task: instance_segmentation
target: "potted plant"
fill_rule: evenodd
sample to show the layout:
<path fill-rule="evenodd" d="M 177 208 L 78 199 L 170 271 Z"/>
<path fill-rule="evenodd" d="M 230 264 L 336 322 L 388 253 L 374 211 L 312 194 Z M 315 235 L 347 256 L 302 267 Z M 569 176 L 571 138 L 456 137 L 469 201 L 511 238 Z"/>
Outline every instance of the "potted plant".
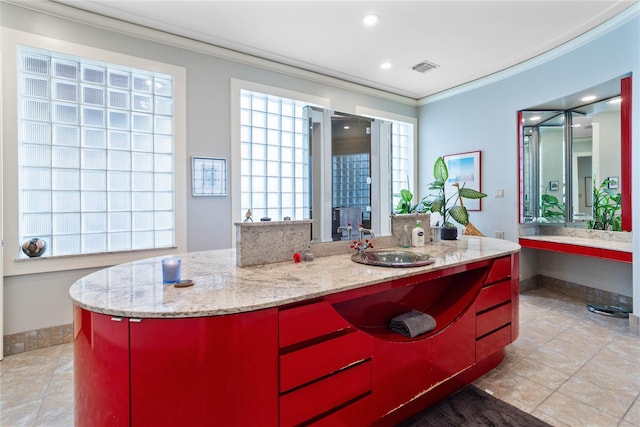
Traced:
<path fill-rule="evenodd" d="M 466 227 L 469 232 L 468 234 L 483 235 L 469 222 L 469 215 L 467 210 L 463 204 L 462 198 L 473 199 L 480 199 L 486 197 L 486 194 L 473 189 L 465 188 L 464 186 L 460 187 L 458 183 L 452 184 L 457 191 L 448 197 L 445 193 L 445 184 L 449 178 L 448 169 L 443 158 L 439 156 L 434 165 L 434 182 L 429 184 L 429 190 L 435 190 L 437 194 L 432 194 L 424 198 L 421 202 L 430 212 L 439 214 L 441 218 L 438 223 L 442 226 L 441 231 L 441 238 L 444 240 L 455 240 L 457 237 L 457 228 L 451 221 L 453 220 Z"/>
<path fill-rule="evenodd" d="M 406 189 L 402 189 L 400 192 L 400 200 L 394 212 L 395 214 L 426 213 L 428 209 L 423 202 L 423 200 L 416 204 L 412 204 L 413 196 L 410 190 Z"/>
<path fill-rule="evenodd" d="M 609 178 L 607 178 L 597 187 L 594 179 L 593 187 L 592 220 L 587 222 L 588 229 L 618 231 L 622 231 L 621 204 L 622 195 L 619 193 L 615 193 L 608 188 L 609 184 Z"/>

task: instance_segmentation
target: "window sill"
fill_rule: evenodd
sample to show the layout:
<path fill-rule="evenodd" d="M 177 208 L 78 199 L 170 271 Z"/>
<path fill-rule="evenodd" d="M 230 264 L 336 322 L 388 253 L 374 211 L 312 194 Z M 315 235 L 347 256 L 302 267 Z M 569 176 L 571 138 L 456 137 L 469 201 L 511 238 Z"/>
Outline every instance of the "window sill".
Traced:
<path fill-rule="evenodd" d="M 94 254 L 74 255 L 50 256 L 27 258 L 21 258 L 5 259 L 4 272 L 4 276 L 14 276 L 61 271 L 97 268 L 102 268 L 124 263 L 152 257 L 174 254 L 178 252 L 178 246 L 167 248 L 125 251 L 121 252 L 107 252 Z"/>

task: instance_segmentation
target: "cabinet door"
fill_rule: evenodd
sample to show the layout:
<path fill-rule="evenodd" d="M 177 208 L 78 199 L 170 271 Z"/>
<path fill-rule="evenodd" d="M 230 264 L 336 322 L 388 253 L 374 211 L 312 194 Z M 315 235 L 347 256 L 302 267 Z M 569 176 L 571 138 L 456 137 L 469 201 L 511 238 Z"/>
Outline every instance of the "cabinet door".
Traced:
<path fill-rule="evenodd" d="M 475 363 L 475 353 L 476 339 L 475 330 L 476 315 L 474 310 L 470 309 L 440 333 L 433 337 L 433 344 L 431 364 L 433 372 L 433 379 L 435 383 L 442 381 L 466 369 Z"/>
<path fill-rule="evenodd" d="M 129 426 L 129 344 L 128 321 L 126 319 L 90 312 L 74 305 L 74 360 L 75 426 L 79 427 L 88 426 L 92 427 L 107 426 Z"/>
<path fill-rule="evenodd" d="M 273 309 L 232 315 L 197 318 L 132 320 L 130 325 L 131 385 L 131 423 L 132 427 L 149 426 L 243 426 L 277 426 L 278 414 L 278 361 L 277 310 Z"/>

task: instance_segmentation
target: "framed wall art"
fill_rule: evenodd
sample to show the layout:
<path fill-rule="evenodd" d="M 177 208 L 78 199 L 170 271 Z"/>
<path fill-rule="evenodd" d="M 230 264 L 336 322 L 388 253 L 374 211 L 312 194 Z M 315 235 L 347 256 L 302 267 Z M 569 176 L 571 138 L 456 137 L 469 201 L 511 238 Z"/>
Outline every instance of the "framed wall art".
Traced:
<path fill-rule="evenodd" d="M 222 158 L 192 156 L 192 195 L 197 197 L 200 196 L 227 196 L 227 182 L 226 159 Z"/>
<path fill-rule="evenodd" d="M 448 169 L 448 179 L 445 185 L 445 191 L 447 196 L 455 194 L 456 191 L 452 184 L 458 183 L 460 187 L 468 188 L 481 191 L 481 151 L 474 151 L 470 152 L 442 156 Z M 481 199 L 464 199 L 464 205 L 468 211 L 481 211 Z"/>

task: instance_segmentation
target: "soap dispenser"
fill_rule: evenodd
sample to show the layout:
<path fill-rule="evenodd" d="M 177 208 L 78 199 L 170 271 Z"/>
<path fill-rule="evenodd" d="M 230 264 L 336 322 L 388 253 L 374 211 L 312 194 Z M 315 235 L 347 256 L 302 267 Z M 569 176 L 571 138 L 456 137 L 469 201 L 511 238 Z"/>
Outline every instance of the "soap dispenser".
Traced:
<path fill-rule="evenodd" d="M 415 247 L 420 247 L 424 246 L 425 243 L 424 230 L 421 226 L 421 221 L 417 220 L 415 228 L 412 231 L 412 245 Z"/>
<path fill-rule="evenodd" d="M 408 229 L 408 226 L 405 224 L 403 228 L 403 233 L 400 241 L 400 245 L 404 248 L 407 248 L 411 246 L 411 240 L 410 233 Z"/>

